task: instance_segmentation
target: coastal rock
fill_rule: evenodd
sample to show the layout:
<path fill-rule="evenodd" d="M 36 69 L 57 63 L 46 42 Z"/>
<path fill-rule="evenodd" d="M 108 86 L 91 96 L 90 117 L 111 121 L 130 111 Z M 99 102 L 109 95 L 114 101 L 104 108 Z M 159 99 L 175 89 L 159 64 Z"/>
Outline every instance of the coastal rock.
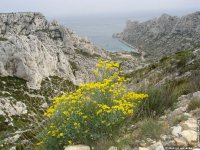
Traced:
<path fill-rule="evenodd" d="M 0 76 L 15 76 L 26 80 L 29 88 L 36 89 L 40 88 L 41 81 L 45 78 L 51 76 L 58 76 L 70 81 L 77 85 L 81 83 L 87 82 L 93 79 L 90 71 L 94 69 L 98 59 L 101 58 L 108 58 L 104 51 L 100 50 L 87 40 L 78 36 L 68 29 L 63 26 L 59 25 L 59 23 L 55 21 L 49 23 L 42 14 L 38 13 L 11 13 L 7 14 L 0 14 Z"/>
<path fill-rule="evenodd" d="M 126 42 L 139 49 L 139 51 L 144 51 L 149 58 L 161 57 L 162 56 L 166 54 L 171 54 L 177 51 L 194 48 L 200 45 L 200 35 L 199 37 L 200 29 L 200 12 L 196 12 L 196 13 L 191 14 L 181 17 L 172 16 L 165 14 L 161 15 L 160 17 L 143 22 L 133 21 L 128 20 L 126 27 L 122 33 L 115 34 L 115 37 L 119 38 L 121 40 Z"/>

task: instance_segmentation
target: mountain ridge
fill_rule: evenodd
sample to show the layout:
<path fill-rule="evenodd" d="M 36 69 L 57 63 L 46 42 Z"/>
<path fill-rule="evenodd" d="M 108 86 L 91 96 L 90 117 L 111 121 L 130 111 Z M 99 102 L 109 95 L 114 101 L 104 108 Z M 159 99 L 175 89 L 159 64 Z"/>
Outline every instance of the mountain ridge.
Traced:
<path fill-rule="evenodd" d="M 49 23 L 45 17 L 41 13 L 27 12 L 21 13 L 12 13 L 0 14 L 0 76 L 15 76 L 26 80 L 29 88 L 39 88 L 41 82 L 45 77 L 57 75 L 65 78 L 71 81 L 75 84 L 83 83 L 89 81 L 91 77 L 89 72 L 94 68 L 95 63 L 100 57 L 104 58 L 108 57 L 106 53 L 99 49 L 86 39 L 80 37 L 75 34 L 70 30 L 61 25 L 56 21 Z M 89 60 L 86 56 L 92 56 Z"/>
<path fill-rule="evenodd" d="M 200 45 L 200 35 L 199 37 L 200 31 L 200 11 L 181 17 L 171 16 L 167 14 L 164 14 L 157 18 L 152 19 L 144 22 L 132 21 L 127 21 L 127 23 L 126 28 L 122 32 L 115 35 L 115 37 L 116 37 L 136 47 L 140 50 L 145 52 L 147 57 L 154 59 L 155 57 L 159 57 L 170 54 L 182 50 L 191 49 L 196 47 Z"/>

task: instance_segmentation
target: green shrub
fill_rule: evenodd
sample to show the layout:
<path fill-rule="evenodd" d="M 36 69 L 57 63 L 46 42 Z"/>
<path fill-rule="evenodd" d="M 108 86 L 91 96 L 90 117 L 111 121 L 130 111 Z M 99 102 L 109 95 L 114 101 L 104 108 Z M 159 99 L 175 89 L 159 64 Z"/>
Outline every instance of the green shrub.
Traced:
<path fill-rule="evenodd" d="M 138 124 L 140 136 L 139 138 L 142 139 L 150 138 L 156 140 L 160 139 L 160 135 L 162 134 L 166 134 L 167 133 L 167 129 L 164 124 L 160 122 L 157 119 L 147 118 L 145 119 Z"/>
<path fill-rule="evenodd" d="M 0 36 L 0 41 L 7 41 L 8 39 L 1 37 Z"/>
<path fill-rule="evenodd" d="M 193 99 L 189 102 L 188 109 L 187 107 L 188 111 L 194 110 L 198 108 L 200 108 L 200 99 Z"/>
<path fill-rule="evenodd" d="M 100 141 L 107 139 L 112 139 L 126 121 L 128 119 L 133 115 L 135 106 L 139 103 L 141 99 L 142 99 L 148 96 L 145 94 L 138 94 L 127 90 L 124 84 L 125 78 L 120 76 L 121 71 L 118 71 L 119 65 L 120 64 L 108 61 L 101 61 L 101 59 L 97 65 L 100 69 L 95 71 L 94 72 L 98 78 L 98 82 L 93 82 L 81 85 L 79 89 L 74 92 L 68 93 L 70 94 L 65 94 L 60 97 L 55 97 L 53 106 L 50 107 L 45 114 L 49 119 L 49 122 L 42 133 L 39 135 L 40 141 L 38 144 L 44 149 L 53 150 L 58 149 L 63 149 L 63 146 L 73 144 L 84 144 L 91 145 L 96 144 Z"/>
<path fill-rule="evenodd" d="M 189 117 L 185 115 L 182 115 L 178 116 L 174 117 L 176 118 L 171 118 L 172 120 L 172 122 L 171 122 L 173 126 L 175 126 L 181 122 L 183 121 L 187 121 Z"/>

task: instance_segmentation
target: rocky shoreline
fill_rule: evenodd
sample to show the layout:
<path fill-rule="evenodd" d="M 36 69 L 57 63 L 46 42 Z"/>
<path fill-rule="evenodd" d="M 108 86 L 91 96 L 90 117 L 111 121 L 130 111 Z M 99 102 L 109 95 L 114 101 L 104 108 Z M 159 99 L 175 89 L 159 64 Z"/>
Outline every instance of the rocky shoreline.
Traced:
<path fill-rule="evenodd" d="M 125 30 L 120 33 L 118 33 L 114 34 L 114 36 L 126 42 L 131 45 L 138 47 L 147 54 L 147 57 L 152 58 L 159 57 L 176 52 L 182 50 L 191 49 L 199 46 L 200 44 L 200 35 L 199 37 L 200 31 L 200 12 L 196 12 L 182 17 L 171 16 L 167 14 L 162 14 L 159 18 L 155 18 L 144 22 L 132 21 L 128 21 Z"/>

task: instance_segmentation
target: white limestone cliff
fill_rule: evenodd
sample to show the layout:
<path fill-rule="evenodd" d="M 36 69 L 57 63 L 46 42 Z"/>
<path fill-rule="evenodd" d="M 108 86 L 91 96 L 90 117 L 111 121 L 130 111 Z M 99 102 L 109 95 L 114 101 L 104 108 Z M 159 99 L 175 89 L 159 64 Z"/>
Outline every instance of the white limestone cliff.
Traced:
<path fill-rule="evenodd" d="M 29 88 L 36 89 L 40 88 L 40 84 L 42 80 L 46 77 L 53 76 L 59 76 L 71 81 L 75 84 L 77 84 L 90 81 L 92 77 L 91 74 L 91 70 L 95 68 L 95 64 L 100 57 L 103 58 L 107 57 L 105 53 L 101 50 L 96 47 L 90 42 L 83 38 L 81 38 L 68 29 L 63 26 L 59 25 L 59 23 L 55 21 L 49 24 L 43 15 L 39 13 L 28 12 L 26 13 L 16 13 L 0 14 L 0 76 L 15 76 L 26 80 Z"/>

